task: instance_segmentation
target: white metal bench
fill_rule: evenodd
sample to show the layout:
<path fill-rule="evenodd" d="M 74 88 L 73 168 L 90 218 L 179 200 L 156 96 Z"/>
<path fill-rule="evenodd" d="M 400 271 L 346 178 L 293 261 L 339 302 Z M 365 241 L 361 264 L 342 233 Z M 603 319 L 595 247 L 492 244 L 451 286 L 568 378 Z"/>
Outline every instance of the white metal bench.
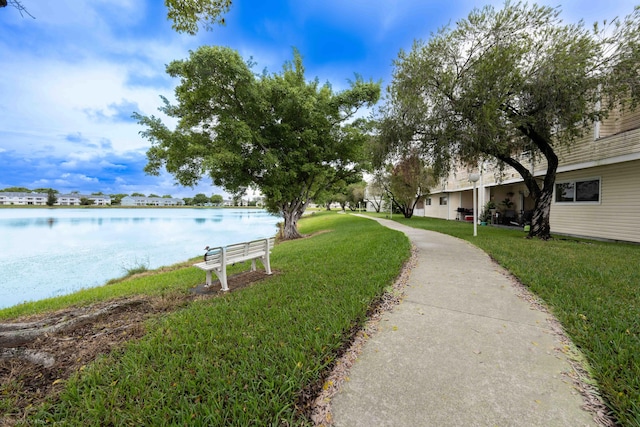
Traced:
<path fill-rule="evenodd" d="M 272 274 L 270 266 L 270 253 L 275 243 L 274 237 L 230 245 L 225 247 L 205 248 L 207 251 L 204 256 L 204 261 L 194 264 L 194 266 L 206 271 L 206 283 L 205 287 L 210 287 L 212 283 L 212 271 L 216 274 L 220 281 L 223 292 L 229 290 L 227 282 L 226 265 L 252 260 L 251 272 L 256 270 L 256 260 L 260 259 L 264 267 L 267 274 Z"/>

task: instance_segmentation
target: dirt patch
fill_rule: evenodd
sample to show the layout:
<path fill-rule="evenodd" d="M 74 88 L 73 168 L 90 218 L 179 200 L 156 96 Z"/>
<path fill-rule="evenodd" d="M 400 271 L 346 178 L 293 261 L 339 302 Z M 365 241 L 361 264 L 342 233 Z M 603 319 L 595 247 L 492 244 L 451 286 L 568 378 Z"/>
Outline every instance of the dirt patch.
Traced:
<path fill-rule="evenodd" d="M 0 417 L 0 425 L 12 425 L 23 419 L 31 408 L 60 392 L 64 381 L 100 355 L 107 354 L 129 341 L 138 339 L 146 333 L 145 321 L 151 317 L 176 310 L 197 299 L 214 297 L 223 293 L 218 282 L 214 282 L 210 288 L 199 285 L 187 293 L 158 296 L 140 296 L 111 300 L 84 307 L 74 307 L 46 314 L 21 318 L 0 325 L 0 412 L 6 413 Z M 232 276 L 227 280 L 231 292 L 242 289 L 268 276 L 262 271 L 251 271 Z"/>

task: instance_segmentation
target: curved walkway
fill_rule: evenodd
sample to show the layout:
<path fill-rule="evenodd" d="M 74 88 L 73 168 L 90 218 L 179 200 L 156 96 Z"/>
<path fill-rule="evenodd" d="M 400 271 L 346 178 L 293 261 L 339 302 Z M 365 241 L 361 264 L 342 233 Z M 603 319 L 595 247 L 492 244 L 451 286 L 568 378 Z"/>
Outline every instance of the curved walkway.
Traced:
<path fill-rule="evenodd" d="M 331 402 L 334 425 L 339 427 L 378 426 L 596 426 L 590 413 L 582 409 L 584 401 L 573 385 L 570 376 L 575 374 L 562 349 L 566 349 L 548 321 L 549 316 L 521 297 L 511 278 L 482 251 L 466 242 L 443 234 L 411 228 L 389 220 L 377 220 L 385 226 L 404 232 L 418 249 L 417 265 L 410 273 L 403 301 L 383 317 L 377 333 L 365 344 L 362 352 L 349 372 L 349 378 Z"/>

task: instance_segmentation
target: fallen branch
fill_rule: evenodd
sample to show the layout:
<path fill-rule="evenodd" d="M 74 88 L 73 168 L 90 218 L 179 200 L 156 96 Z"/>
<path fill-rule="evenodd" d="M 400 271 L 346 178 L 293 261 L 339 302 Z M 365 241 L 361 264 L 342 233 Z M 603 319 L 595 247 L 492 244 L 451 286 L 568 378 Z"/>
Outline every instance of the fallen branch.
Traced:
<path fill-rule="evenodd" d="M 94 321 L 100 317 L 120 311 L 130 306 L 140 304 L 143 300 L 134 300 L 132 301 L 116 302 L 86 314 L 77 314 L 82 312 L 80 311 L 75 312 L 63 317 L 53 324 L 51 319 L 28 323 L 8 323 L 0 324 L 0 348 L 14 347 L 31 342 L 40 337 L 46 334 L 51 334 L 81 326 Z"/>
<path fill-rule="evenodd" d="M 47 368 L 53 366 L 55 362 L 55 358 L 50 353 L 22 348 L 4 348 L 0 350 L 0 359 L 22 359 Z"/>

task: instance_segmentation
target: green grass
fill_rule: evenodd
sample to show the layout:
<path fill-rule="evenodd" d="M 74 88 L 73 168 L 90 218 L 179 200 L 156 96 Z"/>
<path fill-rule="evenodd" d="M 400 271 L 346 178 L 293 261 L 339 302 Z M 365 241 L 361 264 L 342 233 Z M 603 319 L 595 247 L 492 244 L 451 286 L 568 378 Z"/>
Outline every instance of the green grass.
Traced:
<path fill-rule="evenodd" d="M 92 288 L 87 288 L 71 294 L 22 304 L 0 310 L 0 321 L 21 316 L 56 310 L 71 306 L 82 306 L 97 302 L 115 298 L 146 294 L 155 295 L 161 295 L 176 292 L 187 293 L 188 289 L 195 286 L 203 281 L 202 274 L 197 273 L 202 271 L 195 268 L 181 268 L 187 265 L 191 265 L 192 261 L 156 270 L 154 274 L 139 276 L 134 275 L 110 281 L 108 285 Z M 160 274 L 156 274 L 165 270 L 170 270 Z"/>
<path fill-rule="evenodd" d="M 301 394 L 321 384 L 323 374 L 334 361 L 354 328 L 365 321 L 368 308 L 393 281 L 409 254 L 410 245 L 404 235 L 385 228 L 372 221 L 347 215 L 317 214 L 301 220 L 301 232 L 328 231 L 309 238 L 279 244 L 273 249 L 272 266 L 278 273 L 248 288 L 216 298 L 195 302 L 183 309 L 150 322 L 148 334 L 139 341 L 130 343 L 123 350 L 102 358 L 68 381 L 59 399 L 42 407 L 29 423 L 53 425 L 213 425 L 237 426 L 256 425 L 308 425 L 299 407 Z M 186 268 L 152 276 L 128 280 L 104 288 L 120 289 L 112 294 L 129 295 L 134 287 L 140 292 L 156 292 L 187 288 L 203 280 L 203 273 L 195 268 Z M 165 287 L 148 284 L 147 280 L 166 283 Z M 85 302 L 96 299 L 93 294 Z"/>
<path fill-rule="evenodd" d="M 473 237 L 473 225 L 466 223 L 426 218 L 403 219 L 400 215 L 392 219 L 410 226 L 436 231 L 467 240 L 482 249 L 511 272 L 548 304 L 573 341 L 586 357 L 593 375 L 606 402 L 621 424 L 627 426 L 640 426 L 640 245 L 594 241 L 556 236 L 552 241 L 527 240 L 523 231 L 490 227 L 478 227 L 478 236 Z"/>

